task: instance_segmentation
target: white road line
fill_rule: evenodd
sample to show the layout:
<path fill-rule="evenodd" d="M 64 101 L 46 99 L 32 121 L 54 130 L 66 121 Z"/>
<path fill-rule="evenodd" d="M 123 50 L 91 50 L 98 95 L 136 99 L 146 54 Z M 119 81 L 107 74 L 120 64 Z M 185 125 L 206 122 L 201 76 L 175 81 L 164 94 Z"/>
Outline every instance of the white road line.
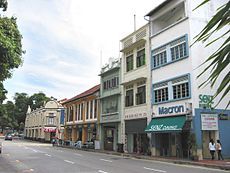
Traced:
<path fill-rule="evenodd" d="M 166 171 L 162 170 L 154 169 L 146 167 L 143 168 L 145 169 L 153 171 L 158 172 L 166 173 Z"/>
<path fill-rule="evenodd" d="M 67 160 L 63 160 L 68 163 L 74 164 L 74 162 Z"/>
<path fill-rule="evenodd" d="M 46 156 L 51 157 L 51 155 L 47 154 L 45 154 Z"/>
<path fill-rule="evenodd" d="M 98 170 L 99 173 L 109 173 L 101 170 Z"/>
<path fill-rule="evenodd" d="M 34 149 L 31 150 L 37 153 L 38 151 Z"/>
<path fill-rule="evenodd" d="M 81 156 L 82 156 L 82 154 L 74 153 L 74 155 Z"/>
<path fill-rule="evenodd" d="M 99 160 L 107 162 L 113 162 L 111 160 L 101 159 Z"/>

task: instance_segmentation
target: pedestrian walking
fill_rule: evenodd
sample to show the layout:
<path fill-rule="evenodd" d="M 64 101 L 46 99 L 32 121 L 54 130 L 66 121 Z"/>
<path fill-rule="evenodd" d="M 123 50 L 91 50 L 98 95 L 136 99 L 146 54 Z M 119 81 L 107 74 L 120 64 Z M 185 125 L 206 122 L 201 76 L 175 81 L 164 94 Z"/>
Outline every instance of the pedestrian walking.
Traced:
<path fill-rule="evenodd" d="M 211 139 L 209 143 L 209 149 L 212 159 L 213 160 L 214 160 L 214 156 L 215 152 L 216 149 L 215 144 L 213 139 Z"/>
<path fill-rule="evenodd" d="M 218 160 L 222 159 L 223 161 L 224 159 L 221 152 L 222 150 L 222 146 L 220 140 L 217 140 L 216 148 L 218 156 Z"/>

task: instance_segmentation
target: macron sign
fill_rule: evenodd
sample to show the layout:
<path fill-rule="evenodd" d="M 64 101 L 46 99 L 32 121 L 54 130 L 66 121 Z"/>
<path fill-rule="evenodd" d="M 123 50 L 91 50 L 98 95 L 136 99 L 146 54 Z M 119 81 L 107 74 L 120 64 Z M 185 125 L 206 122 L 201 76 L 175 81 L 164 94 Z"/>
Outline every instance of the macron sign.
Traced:
<path fill-rule="evenodd" d="M 158 108 L 159 114 L 159 115 L 163 115 L 178 114 L 186 112 L 185 111 L 184 105 L 177 105 L 179 106 L 165 107 L 160 107 Z"/>

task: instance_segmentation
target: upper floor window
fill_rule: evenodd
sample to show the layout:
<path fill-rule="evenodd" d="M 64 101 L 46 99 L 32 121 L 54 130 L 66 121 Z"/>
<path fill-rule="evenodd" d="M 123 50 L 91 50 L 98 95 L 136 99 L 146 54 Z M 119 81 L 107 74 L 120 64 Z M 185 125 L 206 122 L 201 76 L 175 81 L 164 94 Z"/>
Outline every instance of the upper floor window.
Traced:
<path fill-rule="evenodd" d="M 103 99 L 102 102 L 102 113 L 105 114 L 109 113 L 118 112 L 118 97 L 116 96 L 111 96 L 111 97 Z"/>
<path fill-rule="evenodd" d="M 183 20 L 186 17 L 185 6 L 184 2 L 178 3 L 175 7 L 175 2 L 173 1 L 168 3 L 174 3 L 174 6 L 173 4 L 169 4 L 167 12 L 161 13 L 163 15 L 158 15 L 158 17 L 155 17 L 154 15 L 154 19 L 151 20 L 151 36 L 153 36 L 168 28 L 170 28 L 170 26 L 174 25 L 179 22 Z M 151 14 L 150 17 L 151 19 Z"/>
<path fill-rule="evenodd" d="M 162 46 L 152 51 L 152 69 L 157 68 L 159 67 L 178 60 L 188 57 L 188 45 L 187 34 L 183 36 Z"/>
<path fill-rule="evenodd" d="M 153 56 L 153 61 L 154 67 L 160 66 L 167 63 L 166 50 Z"/>
<path fill-rule="evenodd" d="M 87 100 L 86 105 L 86 119 L 89 119 L 89 102 Z"/>
<path fill-rule="evenodd" d="M 91 100 L 90 103 L 90 119 L 94 118 L 93 117 L 93 100 Z"/>
<path fill-rule="evenodd" d="M 84 108 L 84 104 L 82 102 L 80 105 L 80 120 L 83 120 L 83 116 Z"/>
<path fill-rule="evenodd" d="M 175 79 L 169 80 L 165 82 L 158 83 L 153 85 L 153 94 L 154 98 L 153 99 L 154 103 L 159 103 L 168 101 L 173 100 L 181 99 L 185 98 L 189 98 L 191 96 L 190 93 L 190 86 L 189 88 L 190 83 L 189 79 L 189 75 L 184 75 L 186 76 L 179 77 Z"/>
<path fill-rule="evenodd" d="M 126 70 L 127 72 L 133 70 L 133 55 L 128 55 L 130 56 L 126 57 Z"/>
<path fill-rule="evenodd" d="M 70 122 L 68 121 L 73 121 L 73 107 L 71 106 L 67 108 L 67 121 Z"/>
<path fill-rule="evenodd" d="M 47 125 L 54 125 L 54 117 L 47 117 Z"/>
<path fill-rule="evenodd" d="M 126 91 L 125 101 L 125 105 L 126 107 L 133 106 L 133 92 L 134 94 L 133 89 L 131 89 Z"/>
<path fill-rule="evenodd" d="M 172 80 L 173 92 L 173 99 L 177 99 L 189 97 L 189 85 L 188 76 L 184 76 L 186 77 L 182 77 L 177 79 L 173 81 Z"/>
<path fill-rule="evenodd" d="M 146 86 L 141 86 L 137 88 L 136 99 L 136 103 L 137 105 L 146 103 Z"/>
<path fill-rule="evenodd" d="M 137 53 L 136 62 L 136 67 L 139 67 L 145 65 L 145 49 L 141 49 L 143 50 L 139 50 Z"/>
<path fill-rule="evenodd" d="M 60 124 L 64 124 L 65 118 L 65 110 L 63 108 L 61 111 L 60 120 Z"/>
<path fill-rule="evenodd" d="M 97 115 L 98 111 L 97 113 L 98 109 L 98 102 L 96 98 L 94 101 L 94 119 L 98 118 L 97 117 Z"/>
<path fill-rule="evenodd" d="M 117 77 L 113 77 L 112 79 L 107 80 L 103 82 L 103 89 L 106 90 L 118 87 L 119 85 L 119 77 L 115 76 Z"/>

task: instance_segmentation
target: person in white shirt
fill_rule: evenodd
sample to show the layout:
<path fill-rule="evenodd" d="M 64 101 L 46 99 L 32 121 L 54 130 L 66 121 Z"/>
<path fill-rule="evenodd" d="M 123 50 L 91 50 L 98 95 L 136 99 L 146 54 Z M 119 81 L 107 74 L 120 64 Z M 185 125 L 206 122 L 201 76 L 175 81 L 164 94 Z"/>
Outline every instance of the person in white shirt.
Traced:
<path fill-rule="evenodd" d="M 209 148 L 212 159 L 213 160 L 214 160 L 214 156 L 216 148 L 215 144 L 213 139 L 211 139 L 209 143 Z"/>

